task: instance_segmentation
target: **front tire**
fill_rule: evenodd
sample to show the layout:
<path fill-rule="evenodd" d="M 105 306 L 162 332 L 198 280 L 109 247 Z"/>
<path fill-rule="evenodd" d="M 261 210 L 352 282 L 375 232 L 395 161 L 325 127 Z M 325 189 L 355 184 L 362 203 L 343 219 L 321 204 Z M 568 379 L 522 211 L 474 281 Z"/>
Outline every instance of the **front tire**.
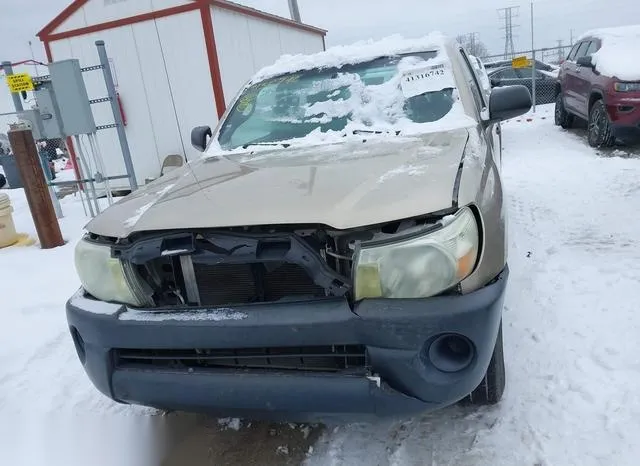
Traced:
<path fill-rule="evenodd" d="M 603 147 L 611 147 L 615 144 L 615 139 L 607 113 L 605 103 L 601 100 L 597 100 L 591 107 L 589 112 L 588 131 L 588 141 L 590 146 L 598 148 Z"/>
<path fill-rule="evenodd" d="M 466 404 L 479 406 L 488 405 L 493 405 L 499 402 L 503 395 L 506 383 L 505 364 L 504 360 L 502 330 L 502 323 L 501 323 L 490 363 L 483 379 L 476 389 L 462 401 Z"/>
<path fill-rule="evenodd" d="M 573 126 L 574 118 L 572 114 L 568 113 L 565 107 L 563 102 L 562 93 L 559 93 L 556 98 L 555 105 L 555 124 L 562 127 L 564 129 L 568 129 Z"/>

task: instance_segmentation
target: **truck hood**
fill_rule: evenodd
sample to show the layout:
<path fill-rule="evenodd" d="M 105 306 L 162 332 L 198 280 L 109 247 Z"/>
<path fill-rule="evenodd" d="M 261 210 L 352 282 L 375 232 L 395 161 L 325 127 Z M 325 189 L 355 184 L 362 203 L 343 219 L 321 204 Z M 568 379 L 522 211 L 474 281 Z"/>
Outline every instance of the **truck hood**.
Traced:
<path fill-rule="evenodd" d="M 412 217 L 452 207 L 454 185 L 468 137 L 468 129 L 463 128 L 412 137 L 389 135 L 363 135 L 334 145 L 280 148 L 255 147 L 255 152 L 206 157 L 192 162 L 133 193 L 115 204 L 88 224 L 86 230 L 99 235 L 123 238 L 135 232 L 277 224 L 322 224 L 338 229 L 346 229 Z"/>

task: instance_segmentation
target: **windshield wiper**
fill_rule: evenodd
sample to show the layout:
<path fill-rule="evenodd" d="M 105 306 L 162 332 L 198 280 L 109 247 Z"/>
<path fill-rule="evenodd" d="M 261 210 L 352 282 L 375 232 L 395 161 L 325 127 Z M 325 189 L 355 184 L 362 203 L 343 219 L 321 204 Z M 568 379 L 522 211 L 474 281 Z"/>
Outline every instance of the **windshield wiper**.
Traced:
<path fill-rule="evenodd" d="M 381 134 L 385 133 L 390 134 L 394 134 L 397 136 L 401 134 L 401 130 L 392 131 L 372 130 L 357 129 L 352 132 L 354 135 L 361 134 Z"/>
<path fill-rule="evenodd" d="M 274 143 L 266 142 L 256 142 L 254 143 L 248 143 L 242 146 L 240 146 L 244 149 L 246 149 L 252 146 L 281 146 L 285 148 L 287 148 L 291 146 L 291 144 L 283 143 L 278 143 L 272 142 Z"/>

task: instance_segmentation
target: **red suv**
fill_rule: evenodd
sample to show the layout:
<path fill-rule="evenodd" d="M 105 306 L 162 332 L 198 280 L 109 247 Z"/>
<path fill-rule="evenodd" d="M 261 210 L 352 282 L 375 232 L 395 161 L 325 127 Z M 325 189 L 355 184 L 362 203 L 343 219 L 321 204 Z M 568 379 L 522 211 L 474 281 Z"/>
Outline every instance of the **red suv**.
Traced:
<path fill-rule="evenodd" d="M 561 68 L 556 91 L 555 123 L 564 128 L 571 127 L 575 116 L 588 120 L 588 142 L 593 147 L 608 147 L 613 145 L 617 139 L 627 142 L 633 142 L 640 139 L 640 65 L 636 62 L 640 49 L 640 25 L 594 31 L 584 36 L 575 44 Z"/>

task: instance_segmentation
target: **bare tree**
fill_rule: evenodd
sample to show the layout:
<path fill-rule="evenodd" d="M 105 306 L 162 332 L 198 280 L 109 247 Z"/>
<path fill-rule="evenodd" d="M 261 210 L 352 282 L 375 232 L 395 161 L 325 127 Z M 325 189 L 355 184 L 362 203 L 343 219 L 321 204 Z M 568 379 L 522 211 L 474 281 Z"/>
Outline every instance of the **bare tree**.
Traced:
<path fill-rule="evenodd" d="M 467 34 L 461 34 L 456 37 L 457 42 L 461 44 L 465 48 L 468 53 L 475 56 L 480 58 L 484 57 L 488 55 L 488 50 L 484 43 L 477 38 L 477 33 L 469 33 Z"/>

